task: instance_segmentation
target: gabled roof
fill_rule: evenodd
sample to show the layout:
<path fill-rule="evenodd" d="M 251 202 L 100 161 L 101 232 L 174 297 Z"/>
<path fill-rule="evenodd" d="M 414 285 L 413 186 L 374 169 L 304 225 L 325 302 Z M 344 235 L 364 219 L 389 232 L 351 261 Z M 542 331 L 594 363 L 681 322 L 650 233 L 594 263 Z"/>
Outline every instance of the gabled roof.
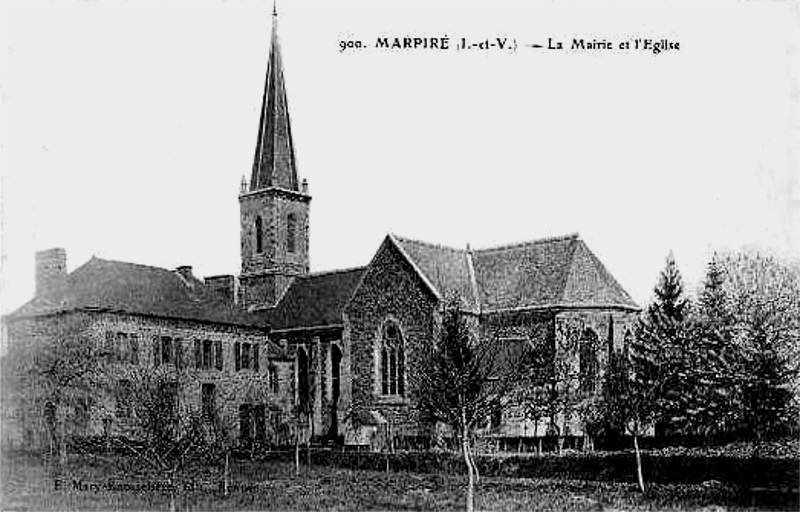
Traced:
<path fill-rule="evenodd" d="M 221 298 L 209 289 L 200 281 L 194 278 L 187 279 L 172 270 L 93 257 L 86 263 L 68 275 L 62 285 L 46 293 L 37 296 L 8 316 L 14 318 L 44 315 L 73 310 L 108 311 L 168 318 L 256 327 L 265 326 L 258 317 Z"/>
<path fill-rule="evenodd" d="M 574 307 L 618 307 L 628 309 L 639 309 L 636 304 L 579 237 L 575 234 L 562 237 L 550 238 L 509 246 L 477 250 L 474 254 L 475 271 L 483 310 L 493 310 L 513 308 Z"/>
<path fill-rule="evenodd" d="M 260 116 L 257 142 L 249 191 L 253 192 L 271 187 L 276 187 L 293 191 L 299 191 L 298 178 L 291 129 L 280 47 L 277 32 L 277 13 L 273 11 L 272 39 Z"/>
<path fill-rule="evenodd" d="M 295 278 L 276 307 L 260 313 L 271 325 L 273 331 L 339 326 L 343 325 L 343 311 L 365 271 L 365 267 L 310 274 Z"/>
<path fill-rule="evenodd" d="M 637 310 L 636 304 L 579 237 L 575 235 L 543 239 L 508 246 L 471 250 L 464 250 L 441 246 L 390 235 L 390 239 L 394 242 L 427 284 L 441 298 L 457 295 L 468 310 L 488 312 L 511 309 L 574 307 L 610 307 Z"/>
<path fill-rule="evenodd" d="M 441 299 L 452 297 L 458 297 L 463 301 L 463 305 L 471 309 L 477 304 L 472 282 L 468 251 L 409 239 L 393 235 L 388 236 L 399 247 L 401 252 L 424 277 L 434 293 Z"/>

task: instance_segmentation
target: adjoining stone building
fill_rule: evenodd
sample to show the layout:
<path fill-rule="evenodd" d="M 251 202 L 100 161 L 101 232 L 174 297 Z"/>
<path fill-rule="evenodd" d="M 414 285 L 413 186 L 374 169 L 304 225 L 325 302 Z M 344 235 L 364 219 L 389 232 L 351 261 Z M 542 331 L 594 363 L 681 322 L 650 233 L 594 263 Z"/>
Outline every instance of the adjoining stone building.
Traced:
<path fill-rule="evenodd" d="M 599 383 L 611 352 L 624 350 L 639 308 L 577 234 L 485 249 L 458 249 L 387 235 L 367 266 L 310 274 L 309 247 L 310 196 L 307 183 L 298 176 L 275 14 L 253 166 L 249 181 L 243 180 L 239 197 L 241 269 L 239 277 L 225 276 L 198 281 L 187 266 L 174 271 L 95 259 L 65 277 L 65 263 L 45 255 L 38 265 L 40 275 L 67 279 L 60 292 L 44 292 L 7 318 L 13 336 L 34 332 L 36 324 L 53 315 L 82 313 L 91 316 L 93 339 L 130 347 L 119 368 L 137 364 L 155 368 L 184 357 L 193 370 L 184 394 L 193 407 L 201 407 L 205 398 L 240 385 L 249 389 L 226 405 L 229 415 L 238 419 L 237 434 L 243 438 L 259 435 L 265 425 L 285 423 L 300 410 L 310 412 L 312 429 L 304 435 L 374 446 L 388 425 L 396 436 L 415 437 L 428 435 L 433 427 L 419 417 L 413 370 L 419 363 L 419 347 L 433 341 L 444 302 L 456 295 L 480 333 L 502 343 L 547 353 L 546 363 L 560 381 L 559 390 L 584 398 L 599 392 Z M 511 409 L 493 414 L 486 434 L 510 437 L 583 436 L 586 424 L 579 411 L 565 400 L 534 424 Z M 181 357 L 169 346 L 182 347 Z M 115 425 L 125 426 L 117 414 Z"/>
<path fill-rule="evenodd" d="M 66 270 L 66 252 L 60 248 L 37 253 L 37 290 L 34 298 L 5 318 L 10 340 L 9 352 L 26 348 L 25 344 L 41 343 L 45 337 L 75 336 L 104 355 L 95 362 L 104 366 L 105 385 L 97 405 L 85 411 L 83 420 L 71 422 L 70 436 L 135 436 L 136 420 L 132 405 L 138 375 L 161 373 L 176 384 L 177 403 L 186 414 L 202 414 L 217 410 L 226 424 L 235 426 L 243 440 L 275 441 L 291 411 L 292 363 L 281 349 L 268 341 L 267 330 L 261 321 L 232 303 L 234 277 L 220 276 L 200 281 L 192 275 L 191 267 L 180 267 L 174 271 L 136 264 L 93 258 L 69 274 Z M 6 428 L 6 442 L 29 445 L 36 438 L 43 441 L 42 411 L 18 410 L 9 417 L 17 428 Z M 15 402 L 25 405 L 24 395 Z M 77 331 L 64 326 L 79 326 Z"/>

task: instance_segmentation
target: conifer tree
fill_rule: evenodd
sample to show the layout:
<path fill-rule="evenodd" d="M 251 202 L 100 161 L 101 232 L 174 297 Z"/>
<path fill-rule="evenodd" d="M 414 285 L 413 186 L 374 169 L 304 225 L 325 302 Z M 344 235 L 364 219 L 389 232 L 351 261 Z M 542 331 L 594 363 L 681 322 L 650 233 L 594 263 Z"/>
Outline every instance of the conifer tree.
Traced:
<path fill-rule="evenodd" d="M 640 327 L 637 339 L 639 357 L 648 364 L 648 378 L 652 387 L 651 398 L 656 402 L 658 430 L 668 427 L 672 431 L 685 421 L 685 398 L 694 391 L 691 387 L 692 375 L 689 346 L 691 337 L 688 328 L 689 301 L 685 296 L 682 279 L 672 254 L 670 253 L 654 290 L 654 300 L 649 306 Z"/>
<path fill-rule="evenodd" d="M 732 341 L 733 319 L 725 285 L 725 271 L 716 254 L 707 265 L 707 270 L 691 330 L 690 342 L 687 346 L 687 360 L 691 365 L 690 379 L 689 383 L 695 392 L 684 397 L 684 428 L 694 434 L 708 435 L 727 431 L 736 421 L 738 408 L 736 404 L 738 395 L 737 376 L 741 371 L 741 359 Z"/>

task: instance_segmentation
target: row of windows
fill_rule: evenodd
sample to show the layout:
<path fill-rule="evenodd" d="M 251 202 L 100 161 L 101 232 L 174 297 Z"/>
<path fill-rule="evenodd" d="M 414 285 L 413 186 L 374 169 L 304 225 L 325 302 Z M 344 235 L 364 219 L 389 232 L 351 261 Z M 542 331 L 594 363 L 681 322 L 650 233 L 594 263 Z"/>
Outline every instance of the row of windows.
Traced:
<path fill-rule="evenodd" d="M 116 416 L 121 419 L 127 419 L 133 417 L 133 389 L 131 381 L 126 379 L 122 379 L 117 382 L 116 397 Z M 216 385 L 212 383 L 203 383 L 201 386 L 201 411 L 204 418 L 209 419 L 214 417 L 216 413 Z M 165 399 L 165 406 L 176 406 L 177 398 L 177 383 L 164 383 L 167 387 L 162 395 Z M 277 371 L 277 367 L 269 366 L 269 383 L 271 390 L 276 394 L 279 390 Z"/>
<path fill-rule="evenodd" d="M 287 253 L 292 253 L 296 252 L 297 246 L 296 236 L 297 226 L 297 220 L 295 214 L 291 213 L 286 216 L 286 234 L 285 245 Z M 254 223 L 255 241 L 255 252 L 258 254 L 264 252 L 264 228 L 262 218 L 257 216 Z"/>
<path fill-rule="evenodd" d="M 136 333 L 114 332 L 109 331 L 105 332 L 104 351 L 111 361 L 138 365 L 140 358 L 139 337 Z M 186 359 L 184 352 L 184 345 L 181 339 L 168 336 L 157 336 L 153 338 L 152 350 L 154 366 L 167 365 L 173 365 L 179 368 L 183 368 L 190 363 Z M 195 339 L 194 344 L 194 368 L 209 370 L 213 369 L 222 370 L 224 365 L 223 348 L 222 340 L 203 340 Z M 245 343 L 235 342 L 234 347 L 235 371 L 248 369 L 259 371 L 260 347 L 258 343 Z"/>

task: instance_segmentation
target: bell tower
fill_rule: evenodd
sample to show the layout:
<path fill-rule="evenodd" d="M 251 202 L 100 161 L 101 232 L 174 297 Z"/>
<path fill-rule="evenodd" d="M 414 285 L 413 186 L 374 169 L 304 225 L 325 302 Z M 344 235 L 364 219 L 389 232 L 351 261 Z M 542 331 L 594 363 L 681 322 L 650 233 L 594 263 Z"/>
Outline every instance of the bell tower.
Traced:
<path fill-rule="evenodd" d="M 277 13 L 273 8 L 272 37 L 252 172 L 249 184 L 243 181 L 239 197 L 240 207 L 241 268 L 240 281 L 240 304 L 251 310 L 275 307 L 294 277 L 309 273 L 309 209 L 311 197 L 305 180 L 299 183 L 292 139 L 288 105 L 277 30 Z"/>

